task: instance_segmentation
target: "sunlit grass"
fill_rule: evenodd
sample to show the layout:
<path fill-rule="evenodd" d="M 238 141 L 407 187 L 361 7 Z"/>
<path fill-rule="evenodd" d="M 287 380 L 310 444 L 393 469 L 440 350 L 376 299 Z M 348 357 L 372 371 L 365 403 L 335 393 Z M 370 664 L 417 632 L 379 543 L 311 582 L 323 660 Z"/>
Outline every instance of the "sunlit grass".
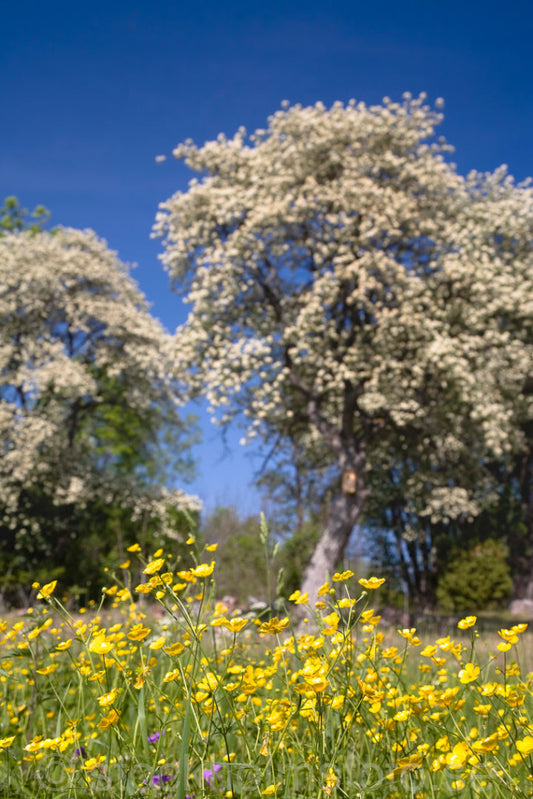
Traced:
<path fill-rule="evenodd" d="M 477 637 L 475 616 L 464 618 L 452 634 L 422 640 L 415 629 L 382 631 L 379 615 L 373 608 L 380 581 L 370 578 L 358 585 L 350 571 L 334 575 L 313 600 L 295 592 L 288 613 L 260 620 L 246 619 L 214 599 L 215 566 L 211 551 L 200 554 L 192 568 L 180 569 L 160 550 L 144 562 L 142 553 L 133 551 L 130 559 L 141 558 L 143 581 L 129 586 L 127 569 L 118 569 L 127 583 L 113 581 L 101 593 L 106 606 L 75 615 L 67 613 L 54 582 L 40 588 L 40 601 L 29 614 L 4 619 L 1 626 L 0 796 L 65 797 L 261 797 L 417 797 L 530 795 L 533 745 L 533 713 L 530 638 L 521 624 L 495 634 Z M 304 610 L 309 620 L 298 633 L 293 625 L 293 610 Z"/>

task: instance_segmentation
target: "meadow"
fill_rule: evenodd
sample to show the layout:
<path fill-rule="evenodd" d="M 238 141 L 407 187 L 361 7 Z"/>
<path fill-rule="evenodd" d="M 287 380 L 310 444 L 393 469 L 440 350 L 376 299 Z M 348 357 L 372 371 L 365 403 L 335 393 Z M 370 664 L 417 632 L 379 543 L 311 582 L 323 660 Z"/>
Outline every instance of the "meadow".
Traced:
<path fill-rule="evenodd" d="M 193 537 L 188 541 L 194 565 L 184 570 L 163 550 L 145 553 L 135 544 L 102 591 L 101 605 L 72 611 L 55 581 L 39 586 L 35 606 L 22 615 L 9 614 L 0 623 L 0 797 L 74 798 L 97 797 L 274 797 L 278 799 L 340 797 L 500 797 L 533 795 L 533 674 L 524 653 L 530 637 L 525 624 L 513 624 L 490 637 L 478 636 L 476 616 L 461 618 L 453 634 L 422 641 L 414 628 L 385 628 L 377 611 L 382 578 L 355 579 L 351 571 L 334 573 L 314 599 L 295 591 L 282 614 L 251 619 L 215 600 L 216 544 L 196 553 Z"/>

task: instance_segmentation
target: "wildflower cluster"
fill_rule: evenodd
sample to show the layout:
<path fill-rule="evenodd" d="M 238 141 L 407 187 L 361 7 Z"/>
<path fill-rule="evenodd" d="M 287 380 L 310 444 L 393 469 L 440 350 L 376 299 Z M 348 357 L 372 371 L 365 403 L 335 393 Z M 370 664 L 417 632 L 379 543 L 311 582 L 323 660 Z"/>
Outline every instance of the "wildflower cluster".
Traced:
<path fill-rule="evenodd" d="M 39 588 L 40 606 L 19 619 L 1 622 L 0 784 L 7 795 L 90 797 L 96 795 L 206 797 L 214 796 L 343 797 L 372 794 L 385 797 L 450 795 L 460 790 L 470 794 L 526 796 L 530 790 L 533 743 L 532 675 L 524 674 L 517 660 L 510 660 L 528 626 L 522 623 L 501 630 L 493 653 L 480 654 L 474 615 L 461 620 L 455 633 L 424 643 L 414 628 L 381 631 L 380 616 L 367 602 L 383 581 L 373 577 L 354 583 L 351 571 L 334 574 L 313 599 L 295 592 L 285 614 L 267 619 L 251 620 L 214 600 L 214 564 L 208 551 L 190 569 L 171 568 L 171 559 L 160 549 L 143 566 L 145 581 L 136 586 L 116 582 L 103 590 L 111 607 L 69 616 L 59 598 L 55 581 Z M 303 605 L 308 613 L 307 630 L 297 633 L 291 620 L 291 605 Z M 131 547 L 130 559 L 141 557 L 138 547 Z"/>

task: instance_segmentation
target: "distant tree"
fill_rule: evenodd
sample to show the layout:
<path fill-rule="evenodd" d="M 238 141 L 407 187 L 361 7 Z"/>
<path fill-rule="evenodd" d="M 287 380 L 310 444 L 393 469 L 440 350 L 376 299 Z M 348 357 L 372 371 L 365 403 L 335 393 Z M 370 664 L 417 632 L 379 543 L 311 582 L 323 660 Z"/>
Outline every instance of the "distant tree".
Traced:
<path fill-rule="evenodd" d="M 0 529 L 2 535 L 4 575 L 16 568 L 20 574 L 53 561 L 69 579 L 65 564 L 74 551 L 91 556 L 86 546 L 90 517 L 108 520 L 101 530 L 102 541 L 112 531 L 126 530 L 157 527 L 162 535 L 175 533 L 174 508 L 198 510 L 198 501 L 177 489 L 168 489 L 169 479 L 161 453 L 165 451 L 164 434 L 173 436 L 166 450 L 185 475 L 190 467 L 191 425 L 178 414 L 176 384 L 170 376 L 170 337 L 150 314 L 145 299 L 125 267 L 93 232 L 59 228 L 51 233 L 36 231 L 6 232 L 0 240 Z M 77 566 L 91 572 L 80 558 Z"/>
<path fill-rule="evenodd" d="M 313 595 L 343 554 L 379 473 L 383 483 L 388 479 L 387 452 L 411 448 L 417 469 L 406 471 L 406 500 L 419 496 L 425 504 L 416 512 L 432 522 L 476 515 L 480 503 L 469 476 L 465 486 L 449 471 L 448 462 L 470 464 L 472 441 L 484 462 L 508 457 L 524 450 L 523 424 L 532 417 L 531 399 L 523 390 L 532 365 L 531 329 L 533 288 L 532 250 L 533 192 L 525 185 L 516 186 L 504 170 L 462 177 L 443 157 L 451 149 L 433 136 L 441 115 L 407 95 L 404 102 L 367 107 L 363 104 L 284 108 L 269 119 L 268 127 L 247 138 L 243 128 L 230 140 L 223 135 L 199 148 L 188 140 L 173 152 L 200 176 L 160 206 L 155 228 L 166 244 L 163 259 L 174 285 L 192 307 L 187 321 L 178 331 L 175 352 L 177 371 L 189 396 L 207 395 L 220 424 L 244 415 L 251 433 L 270 446 L 278 439 L 299 441 L 301 458 L 313 465 L 315 448 L 326 450 L 340 489 L 331 504 L 329 518 L 304 576 L 302 588 Z"/>
<path fill-rule="evenodd" d="M 279 591 L 282 596 L 287 598 L 297 589 L 301 586 L 303 576 L 321 533 L 322 526 L 319 521 L 308 518 L 291 533 L 281 545 L 276 562 L 280 579 L 278 581 Z"/>
<path fill-rule="evenodd" d="M 269 601 L 269 578 L 266 554 L 259 541 L 260 518 L 254 515 L 241 518 L 236 507 L 217 507 L 200 526 L 200 535 L 207 544 L 218 544 L 216 555 L 217 568 L 215 574 L 217 595 L 220 599 L 225 595 L 233 596 L 243 607 L 247 605 L 251 597 L 264 601 Z M 274 575 L 270 574 L 270 583 L 275 585 Z"/>
<path fill-rule="evenodd" d="M 14 196 L 10 196 L 5 198 L 3 206 L 0 209 L 0 236 L 5 232 L 10 231 L 12 232 L 24 230 L 35 232 L 42 230 L 49 219 L 50 215 L 49 211 L 42 205 L 38 205 L 31 213 L 20 205 L 18 198 Z"/>

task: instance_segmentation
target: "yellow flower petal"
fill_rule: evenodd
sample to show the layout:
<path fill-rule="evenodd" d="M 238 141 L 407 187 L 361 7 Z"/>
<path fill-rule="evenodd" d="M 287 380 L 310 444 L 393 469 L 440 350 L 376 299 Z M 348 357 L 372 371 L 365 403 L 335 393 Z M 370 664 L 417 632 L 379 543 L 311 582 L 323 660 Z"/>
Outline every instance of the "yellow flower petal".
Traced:
<path fill-rule="evenodd" d="M 42 587 L 37 595 L 37 599 L 41 599 L 49 597 L 53 592 L 57 584 L 57 579 L 47 584 Z"/>
<path fill-rule="evenodd" d="M 148 564 L 143 571 L 144 574 L 151 575 L 155 574 L 158 571 L 160 571 L 164 564 L 164 558 L 160 558 L 153 560 Z"/>
<path fill-rule="evenodd" d="M 262 791 L 262 795 L 274 795 L 277 791 L 281 784 L 281 782 L 279 782 L 275 784 L 272 784 Z"/>
<path fill-rule="evenodd" d="M 476 680 L 480 672 L 480 667 L 475 665 L 472 663 L 466 663 L 463 669 L 459 670 L 459 681 L 464 684 L 467 684 Z"/>
<path fill-rule="evenodd" d="M 211 564 L 204 563 L 195 568 L 190 568 L 190 573 L 196 577 L 203 578 L 209 576 L 213 573 L 215 565 L 215 561 L 212 561 Z"/>
<path fill-rule="evenodd" d="M 377 578 L 373 576 L 367 579 L 363 578 L 359 579 L 358 583 L 365 588 L 370 590 L 374 590 L 378 588 L 385 582 L 385 578 Z"/>
<path fill-rule="evenodd" d="M 530 754 L 533 750 L 533 736 L 526 736 L 525 738 L 516 741 L 516 746 L 520 753 L 526 755 Z"/>
<path fill-rule="evenodd" d="M 458 622 L 457 626 L 462 630 L 467 629 L 475 625 L 477 620 L 477 616 L 467 616 Z"/>

